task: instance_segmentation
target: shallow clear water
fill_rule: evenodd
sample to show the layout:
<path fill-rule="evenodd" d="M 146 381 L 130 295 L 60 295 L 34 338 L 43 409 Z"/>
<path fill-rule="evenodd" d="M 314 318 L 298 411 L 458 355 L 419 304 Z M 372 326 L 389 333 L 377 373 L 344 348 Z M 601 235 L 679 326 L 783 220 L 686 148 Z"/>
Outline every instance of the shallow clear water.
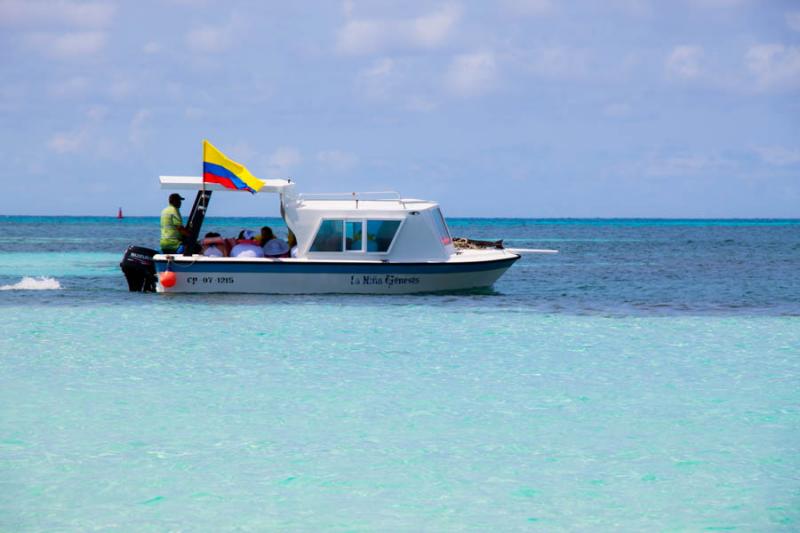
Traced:
<path fill-rule="evenodd" d="M 525 256 L 489 291 L 447 295 L 379 296 L 144 295 L 127 293 L 116 265 L 127 243 L 154 244 L 157 220 L 0 218 L 0 288 L 0 346 L 0 531 L 328 530 L 355 531 L 690 530 L 794 531 L 800 521 L 800 287 L 800 224 L 796 221 L 581 221 L 451 220 L 452 233 L 478 238 L 505 238 L 512 246 L 560 249 L 558 256 Z M 222 219 L 207 224 L 228 234 L 264 223 L 259 220 Z"/>

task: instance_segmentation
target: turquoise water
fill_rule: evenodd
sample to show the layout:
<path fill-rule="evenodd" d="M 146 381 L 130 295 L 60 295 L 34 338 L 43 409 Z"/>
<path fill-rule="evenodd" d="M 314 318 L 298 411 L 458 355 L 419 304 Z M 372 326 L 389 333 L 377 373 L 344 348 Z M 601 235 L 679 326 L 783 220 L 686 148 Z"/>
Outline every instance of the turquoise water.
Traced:
<path fill-rule="evenodd" d="M 514 246 L 560 249 L 558 256 L 526 256 L 488 292 L 394 297 L 129 294 L 116 266 L 127 243 L 153 244 L 155 219 L 37 219 L 0 217 L 0 431 L 0 531 L 262 531 L 266 530 L 401 531 L 719 530 L 796 531 L 800 522 L 800 304 L 800 223 L 793 221 L 586 221 L 450 220 L 453 233 L 480 238 L 507 238 Z M 209 220 L 225 233 L 264 224 L 261 220 Z"/>

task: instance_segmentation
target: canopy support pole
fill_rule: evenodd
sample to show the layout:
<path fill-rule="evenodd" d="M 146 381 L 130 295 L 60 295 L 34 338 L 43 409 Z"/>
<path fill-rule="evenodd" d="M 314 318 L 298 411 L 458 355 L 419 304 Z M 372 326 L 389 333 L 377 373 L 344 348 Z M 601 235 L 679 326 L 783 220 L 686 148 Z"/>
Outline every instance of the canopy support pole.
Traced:
<path fill-rule="evenodd" d="M 197 243 L 201 229 L 209 203 L 211 195 L 213 191 L 207 190 L 198 190 L 186 227 L 191 234 L 185 239 L 184 256 L 190 256 L 200 251 Z"/>

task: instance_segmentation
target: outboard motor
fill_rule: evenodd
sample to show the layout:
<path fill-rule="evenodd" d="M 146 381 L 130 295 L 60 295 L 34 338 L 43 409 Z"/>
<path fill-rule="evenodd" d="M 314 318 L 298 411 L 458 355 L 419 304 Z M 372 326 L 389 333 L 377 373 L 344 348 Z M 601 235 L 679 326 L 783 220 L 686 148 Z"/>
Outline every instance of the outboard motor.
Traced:
<path fill-rule="evenodd" d="M 131 245 L 127 249 L 120 264 L 121 269 L 125 276 L 129 287 L 129 291 L 134 292 L 155 292 L 157 279 L 153 256 L 158 252 L 152 249 Z"/>

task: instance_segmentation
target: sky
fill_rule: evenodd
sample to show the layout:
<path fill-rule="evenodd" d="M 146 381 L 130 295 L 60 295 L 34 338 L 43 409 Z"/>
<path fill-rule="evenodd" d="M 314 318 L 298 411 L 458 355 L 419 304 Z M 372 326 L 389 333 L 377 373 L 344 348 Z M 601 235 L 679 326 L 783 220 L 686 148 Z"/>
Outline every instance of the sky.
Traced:
<path fill-rule="evenodd" d="M 187 0 L 142 1 L 0 0 L 0 184 L 0 215 L 114 215 L 120 206 L 127 215 L 157 215 L 167 202 L 158 175 L 201 175 L 203 138 L 263 178 L 291 177 L 301 192 L 398 191 L 405 197 L 438 200 L 447 216 L 516 217 L 800 217 L 800 0 L 578 0 L 252 2 Z M 274 195 L 217 194 L 212 201 L 209 216 L 276 215 L 279 207 Z"/>

